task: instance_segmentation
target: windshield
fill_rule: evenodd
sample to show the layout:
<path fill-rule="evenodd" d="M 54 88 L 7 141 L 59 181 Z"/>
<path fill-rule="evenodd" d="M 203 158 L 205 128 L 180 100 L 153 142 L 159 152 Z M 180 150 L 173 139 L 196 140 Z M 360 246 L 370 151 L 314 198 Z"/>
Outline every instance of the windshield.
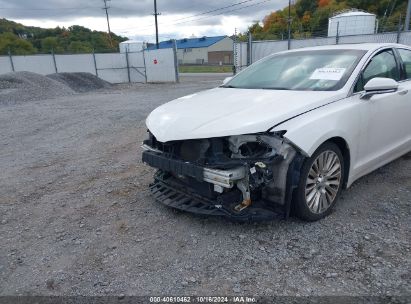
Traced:
<path fill-rule="evenodd" d="M 361 50 L 323 50 L 319 51 L 300 51 L 280 54 L 268 57 L 252 65 L 221 87 L 236 88 L 257 89 L 298 90 L 321 91 L 337 90 L 343 87 L 357 64 L 361 58 L 366 52 Z"/>

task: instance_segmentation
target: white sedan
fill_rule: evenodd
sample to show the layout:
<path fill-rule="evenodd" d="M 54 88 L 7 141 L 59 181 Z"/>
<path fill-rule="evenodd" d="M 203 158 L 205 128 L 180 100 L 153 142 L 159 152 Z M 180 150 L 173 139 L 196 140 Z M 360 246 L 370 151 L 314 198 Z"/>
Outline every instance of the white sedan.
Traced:
<path fill-rule="evenodd" d="M 143 142 L 143 162 L 158 169 L 150 189 L 157 200 L 171 207 L 195 213 L 224 216 L 239 220 L 272 220 L 280 211 L 287 217 L 292 209 L 302 219 L 311 221 L 322 218 L 330 213 L 343 188 L 349 187 L 356 179 L 411 151 L 411 47 L 397 44 L 349 44 L 299 49 L 273 54 L 253 64 L 217 88 L 176 99 L 155 109 L 146 120 L 150 138 Z"/>

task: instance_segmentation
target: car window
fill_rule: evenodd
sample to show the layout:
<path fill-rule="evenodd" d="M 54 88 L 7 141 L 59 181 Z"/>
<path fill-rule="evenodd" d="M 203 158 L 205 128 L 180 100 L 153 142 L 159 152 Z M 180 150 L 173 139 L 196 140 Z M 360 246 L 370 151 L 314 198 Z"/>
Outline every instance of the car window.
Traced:
<path fill-rule="evenodd" d="M 256 89 L 287 90 L 328 91 L 341 89 L 345 84 L 356 66 L 366 52 L 362 50 L 338 49 L 324 50 L 296 51 L 278 54 L 267 57 L 257 62 L 238 74 L 231 80 L 221 87 L 233 88 Z"/>
<path fill-rule="evenodd" d="M 364 85 L 370 80 L 377 77 L 390 78 L 398 81 L 400 77 L 399 76 L 399 72 L 393 51 L 392 50 L 388 50 L 380 53 L 374 56 L 368 64 L 357 83 L 356 84 L 354 91 L 357 92 L 364 90 Z"/>
<path fill-rule="evenodd" d="M 405 70 L 405 79 L 411 79 L 411 50 L 402 49 L 398 49 L 398 51 L 404 64 Z"/>

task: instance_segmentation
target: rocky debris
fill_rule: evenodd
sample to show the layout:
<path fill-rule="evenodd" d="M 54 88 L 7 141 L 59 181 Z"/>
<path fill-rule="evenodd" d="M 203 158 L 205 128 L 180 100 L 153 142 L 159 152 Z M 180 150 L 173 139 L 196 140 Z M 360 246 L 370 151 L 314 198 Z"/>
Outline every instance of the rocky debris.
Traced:
<path fill-rule="evenodd" d="M 46 281 L 46 285 L 47 289 L 53 290 L 54 288 L 55 290 L 55 283 L 54 279 L 49 279 Z"/>
<path fill-rule="evenodd" d="M 97 90 L 102 89 L 110 89 L 114 86 L 112 84 L 90 73 L 78 72 L 74 73 L 58 73 L 47 75 L 48 78 L 55 80 L 67 86 L 76 92 L 88 92 Z"/>
<path fill-rule="evenodd" d="M 113 88 L 112 84 L 90 73 L 58 73 L 45 76 L 30 72 L 14 72 L 0 75 L 0 104 L 14 104 L 32 101 L 55 98 L 65 96 L 104 89 L 108 90 Z"/>
<path fill-rule="evenodd" d="M 0 104 L 13 104 L 44 99 L 56 98 L 57 97 L 71 95 L 75 93 L 71 88 L 59 82 L 45 76 L 30 72 L 14 72 L 0 75 Z"/>

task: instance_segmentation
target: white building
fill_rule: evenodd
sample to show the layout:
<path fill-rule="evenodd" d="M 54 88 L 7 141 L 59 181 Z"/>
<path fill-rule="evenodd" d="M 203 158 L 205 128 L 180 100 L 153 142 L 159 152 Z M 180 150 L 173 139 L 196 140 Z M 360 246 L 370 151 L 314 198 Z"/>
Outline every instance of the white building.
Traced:
<path fill-rule="evenodd" d="M 144 47 L 145 49 L 145 43 L 141 41 L 132 40 L 129 40 L 119 43 L 119 49 L 120 53 L 133 52 L 138 52 L 143 50 Z"/>

